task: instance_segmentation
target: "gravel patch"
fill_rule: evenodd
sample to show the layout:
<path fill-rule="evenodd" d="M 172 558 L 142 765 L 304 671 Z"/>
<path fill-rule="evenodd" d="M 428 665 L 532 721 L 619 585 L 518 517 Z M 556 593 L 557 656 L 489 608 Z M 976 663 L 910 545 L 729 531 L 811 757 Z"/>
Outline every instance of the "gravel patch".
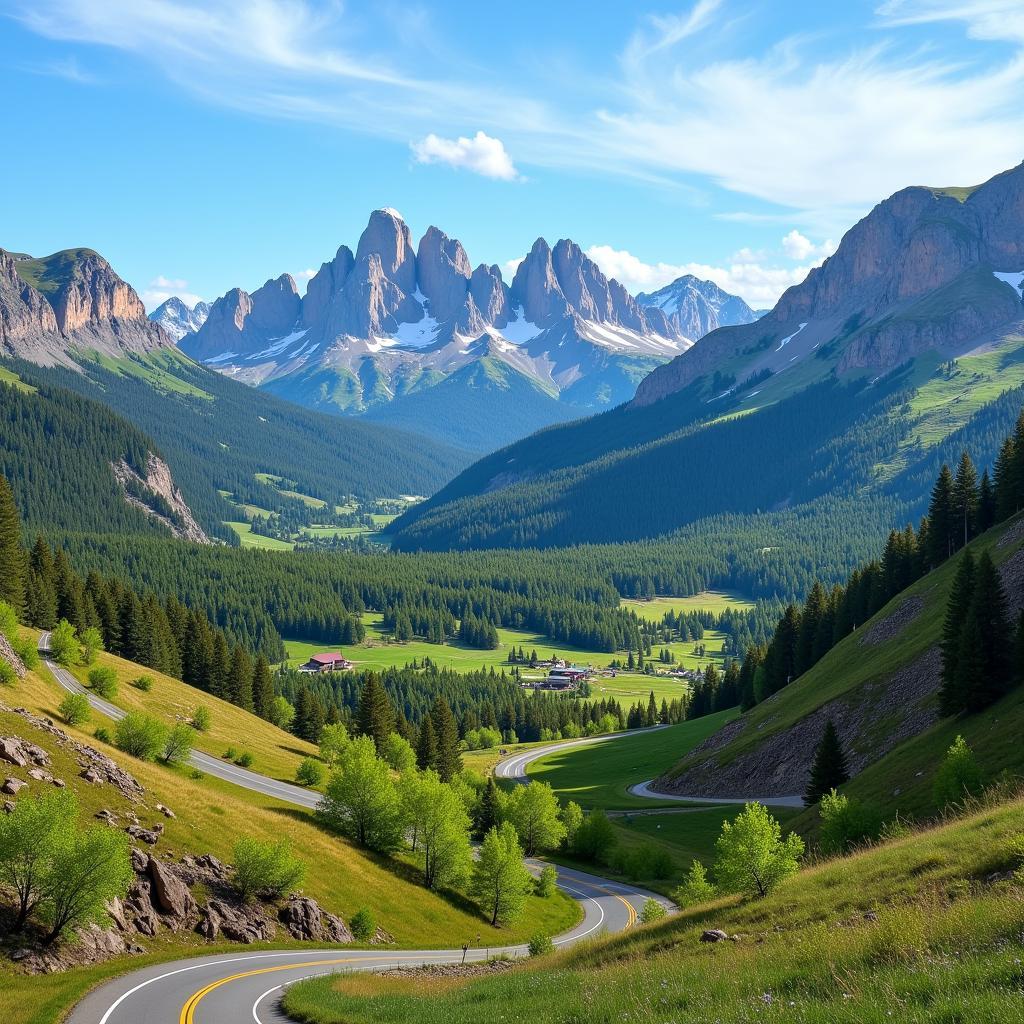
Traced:
<path fill-rule="evenodd" d="M 907 599 L 890 615 L 874 624 L 860 634 L 859 644 L 874 646 L 887 641 L 895 637 L 920 614 L 924 606 L 924 600 L 919 596 L 914 596 Z"/>

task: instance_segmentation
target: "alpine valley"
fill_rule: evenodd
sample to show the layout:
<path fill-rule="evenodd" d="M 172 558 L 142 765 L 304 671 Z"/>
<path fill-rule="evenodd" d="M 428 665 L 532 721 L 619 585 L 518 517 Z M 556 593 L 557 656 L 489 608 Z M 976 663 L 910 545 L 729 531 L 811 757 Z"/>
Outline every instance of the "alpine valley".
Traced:
<path fill-rule="evenodd" d="M 310 408 L 363 416 L 480 452 L 489 452 L 540 428 L 631 400 L 640 381 L 653 369 L 686 350 L 710 328 L 755 320 L 747 304 L 710 284 L 688 277 L 652 296 L 634 298 L 617 281 L 609 280 L 575 242 L 563 239 L 552 247 L 539 237 L 507 285 L 497 265 L 473 267 L 462 243 L 431 226 L 414 247 L 411 231 L 395 209 L 374 210 L 354 252 L 342 245 L 332 260 L 322 265 L 300 298 L 294 279 L 286 273 L 250 293 L 236 289 L 214 302 L 203 324 L 177 342 L 184 352 L 220 372 Z"/>

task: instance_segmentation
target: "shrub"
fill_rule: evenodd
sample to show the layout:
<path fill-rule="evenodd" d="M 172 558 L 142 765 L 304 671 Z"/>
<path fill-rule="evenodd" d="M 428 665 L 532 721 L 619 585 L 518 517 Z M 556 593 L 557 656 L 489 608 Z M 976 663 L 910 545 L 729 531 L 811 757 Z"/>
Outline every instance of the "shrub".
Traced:
<path fill-rule="evenodd" d="M 235 762 L 239 767 L 248 768 L 252 766 L 254 762 L 253 755 L 247 751 L 243 751 L 238 757 Z"/>
<path fill-rule="evenodd" d="M 187 761 L 191 754 L 194 738 L 194 730 L 186 724 L 178 723 L 167 732 L 162 745 L 161 758 L 166 764 L 178 764 Z"/>
<path fill-rule="evenodd" d="M 65 666 L 70 666 L 78 662 L 80 650 L 76 629 L 66 619 L 61 619 L 57 626 L 50 633 L 50 651 L 56 661 Z"/>
<path fill-rule="evenodd" d="M 142 675 L 133 681 L 133 686 L 143 692 L 149 692 L 153 689 L 154 682 L 153 678 L 148 675 Z"/>
<path fill-rule="evenodd" d="M 706 868 L 701 862 L 695 859 L 682 883 L 672 894 L 673 901 L 682 908 L 707 902 L 715 897 L 717 893 L 714 885 L 708 880 Z"/>
<path fill-rule="evenodd" d="M 554 895 L 557 887 L 557 870 L 554 866 L 549 864 L 543 867 L 535 885 L 537 895 L 543 898 L 548 898 Z"/>
<path fill-rule="evenodd" d="M 305 786 L 314 787 L 322 783 L 324 776 L 324 768 L 320 763 L 311 757 L 306 757 L 300 764 L 297 769 L 295 778 L 298 783 Z"/>
<path fill-rule="evenodd" d="M 17 678 L 16 674 L 12 666 L 6 661 L 0 660 L 0 685 L 10 686 L 14 684 Z"/>
<path fill-rule="evenodd" d="M 189 772 L 189 778 L 195 781 L 202 781 L 205 777 L 205 773 L 200 769 L 193 767 Z"/>
<path fill-rule="evenodd" d="M 233 884 L 243 900 L 248 901 L 258 895 L 280 898 L 300 883 L 305 873 L 305 866 L 300 860 L 292 855 L 289 841 L 283 839 L 275 843 L 265 842 L 249 837 L 244 837 L 235 842 L 234 853 Z"/>
<path fill-rule="evenodd" d="M 614 828 L 604 812 L 598 809 L 590 812 L 577 827 L 571 851 L 582 859 L 597 863 L 608 863 L 616 846 L 617 840 Z"/>
<path fill-rule="evenodd" d="M 161 751 L 167 737 L 167 728 L 151 716 L 137 712 L 130 712 L 115 725 L 114 742 L 119 749 L 141 760 L 151 760 Z"/>
<path fill-rule="evenodd" d="M 358 910 L 350 920 L 350 929 L 356 941 L 361 942 L 368 942 L 376 932 L 376 924 L 373 914 L 365 907 Z"/>
<path fill-rule="evenodd" d="M 86 695 L 75 693 L 67 693 L 58 707 L 59 713 L 67 725 L 74 727 L 88 721 L 91 716 L 91 709 Z"/>
<path fill-rule="evenodd" d="M 22 661 L 26 669 L 33 670 L 39 666 L 40 660 L 37 645 L 30 638 L 22 637 L 14 637 L 11 641 L 12 646 Z"/>
<path fill-rule="evenodd" d="M 108 729 L 103 726 L 98 726 L 94 732 L 94 736 L 98 741 L 109 744 L 112 744 L 112 738 Z"/>
<path fill-rule="evenodd" d="M 822 797 L 820 803 L 821 831 L 820 843 L 823 852 L 830 854 L 845 852 L 857 844 L 876 837 L 880 826 L 877 813 L 861 802 L 840 794 L 834 789 Z"/>
<path fill-rule="evenodd" d="M 528 944 L 528 949 L 530 957 L 539 957 L 551 954 L 554 950 L 553 941 L 549 935 L 542 933 L 538 933 L 531 937 Z"/>
<path fill-rule="evenodd" d="M 936 804 L 940 809 L 962 801 L 967 797 L 979 795 L 982 788 L 982 776 L 971 749 L 962 736 L 958 735 L 946 753 L 945 758 L 937 773 L 933 789 L 933 793 Z"/>
<path fill-rule="evenodd" d="M 191 723 L 193 728 L 199 732 L 207 732 L 211 726 L 211 715 L 208 709 L 204 706 L 197 706 L 192 714 Z"/>
<path fill-rule="evenodd" d="M 667 910 L 659 901 L 651 897 L 646 900 L 642 908 L 640 915 L 640 922 L 643 924 L 649 924 L 667 917 Z"/>
<path fill-rule="evenodd" d="M 229 746 L 222 755 L 222 759 L 233 761 L 238 757 L 238 752 L 233 746 Z"/>
<path fill-rule="evenodd" d="M 17 634 L 18 624 L 17 614 L 12 606 L 8 602 L 0 601 L 0 634 L 2 634 L 12 643 Z"/>
<path fill-rule="evenodd" d="M 118 687 L 116 674 L 113 669 L 105 666 L 100 666 L 90 670 L 88 677 L 89 685 L 97 695 L 105 699 L 110 700 L 116 696 Z"/>
<path fill-rule="evenodd" d="M 783 838 L 780 824 L 760 803 L 748 803 L 732 822 L 723 822 L 721 834 L 716 842 L 715 876 L 724 891 L 740 893 L 745 896 L 763 898 L 782 881 L 796 871 L 804 850 L 803 840 L 792 831 Z"/>
<path fill-rule="evenodd" d="M 95 660 L 96 654 L 104 649 L 102 634 L 96 627 L 90 626 L 83 631 L 80 638 L 81 646 L 81 654 L 82 660 L 85 665 L 92 665 Z"/>

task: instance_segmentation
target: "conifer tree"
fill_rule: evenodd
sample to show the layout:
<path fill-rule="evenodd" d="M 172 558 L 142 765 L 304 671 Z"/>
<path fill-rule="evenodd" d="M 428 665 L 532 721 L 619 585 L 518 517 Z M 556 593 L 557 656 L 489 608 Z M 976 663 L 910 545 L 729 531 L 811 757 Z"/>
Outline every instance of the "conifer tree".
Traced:
<path fill-rule="evenodd" d="M 994 484 L 996 515 L 997 521 L 1002 521 L 1016 513 L 1018 506 L 1017 494 L 1018 488 L 1016 476 L 1016 461 L 1013 437 L 1007 437 L 1002 444 L 996 461 L 994 474 L 995 480 Z"/>
<path fill-rule="evenodd" d="M 436 738 L 437 752 L 434 766 L 443 782 L 450 782 L 462 769 L 462 759 L 459 747 L 459 738 L 457 724 L 448 701 L 440 695 L 433 704 L 430 715 Z"/>
<path fill-rule="evenodd" d="M 395 729 L 395 712 L 387 693 L 377 673 L 371 673 L 367 677 L 360 694 L 355 721 L 355 731 L 357 735 L 365 735 L 372 738 L 379 755 L 388 737 Z"/>
<path fill-rule="evenodd" d="M 235 705 L 247 710 L 253 710 L 253 694 L 252 690 L 253 672 L 252 661 L 241 645 L 236 645 L 233 651 L 228 686 L 228 699 Z"/>
<path fill-rule="evenodd" d="M 499 817 L 499 793 L 493 776 L 489 776 L 487 784 L 476 805 L 474 817 L 474 833 L 477 839 L 482 839 L 493 827 L 497 826 Z"/>
<path fill-rule="evenodd" d="M 948 601 L 940 645 L 942 664 L 942 683 L 939 694 L 940 713 L 946 716 L 957 714 L 965 707 L 966 701 L 960 687 L 961 680 L 958 670 L 958 664 L 961 647 L 961 636 L 972 598 L 975 574 L 975 563 L 972 550 L 968 548 L 961 556 Z"/>
<path fill-rule="evenodd" d="M 0 474 L 0 599 L 10 605 L 19 617 L 25 613 L 26 562 L 21 543 L 20 517 L 11 488 L 6 478 Z"/>
<path fill-rule="evenodd" d="M 943 464 L 939 475 L 933 488 L 928 513 L 929 527 L 928 540 L 929 544 L 928 557 L 930 566 L 934 568 L 946 560 L 956 548 L 956 528 L 960 525 L 956 520 L 954 505 L 954 482 L 953 477 L 947 465 Z"/>
<path fill-rule="evenodd" d="M 437 759 L 437 741 L 432 719 L 430 715 L 426 715 L 420 725 L 416 748 L 417 758 L 417 765 L 420 770 L 424 771 L 435 767 Z"/>
<path fill-rule="evenodd" d="M 265 655 L 261 654 L 257 658 L 253 672 L 252 685 L 253 708 L 256 714 L 267 719 L 274 698 L 273 683 L 269 663 Z"/>
<path fill-rule="evenodd" d="M 847 781 L 849 777 L 846 756 L 833 721 L 830 717 L 826 723 L 822 738 L 816 749 L 807 790 L 804 797 L 804 803 L 809 806 L 819 801 L 823 795 Z"/>
<path fill-rule="evenodd" d="M 957 670 L 961 681 L 960 686 L 967 712 L 975 712 L 986 708 L 1008 692 L 1011 678 L 1011 631 L 1006 612 L 1006 599 L 999 573 L 986 550 L 978 560 L 971 602 L 963 632 Z"/>
<path fill-rule="evenodd" d="M 820 625 L 827 612 L 827 601 L 825 591 L 820 581 L 816 580 L 809 594 L 801 615 L 799 633 L 797 642 L 795 676 L 801 675 L 812 667 L 815 662 L 814 655 L 816 637 Z"/>
<path fill-rule="evenodd" d="M 977 532 L 978 508 L 979 502 L 977 473 L 968 452 L 964 451 L 961 455 L 953 488 L 953 510 L 955 526 L 955 547 L 965 546 Z"/>
<path fill-rule="evenodd" d="M 978 497 L 977 532 L 982 533 L 991 528 L 996 523 L 996 499 L 995 492 L 990 480 L 988 469 L 984 469 L 980 483 Z"/>

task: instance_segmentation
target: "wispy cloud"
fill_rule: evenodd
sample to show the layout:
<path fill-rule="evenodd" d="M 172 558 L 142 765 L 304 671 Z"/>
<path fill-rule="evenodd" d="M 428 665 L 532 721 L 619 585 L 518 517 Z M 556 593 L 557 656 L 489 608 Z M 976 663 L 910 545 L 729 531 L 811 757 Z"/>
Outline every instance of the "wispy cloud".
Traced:
<path fill-rule="evenodd" d="M 188 291 L 188 280 L 159 275 L 150 282 L 148 287 L 139 293 L 147 312 L 152 312 L 169 298 L 176 296 L 191 308 L 202 300 L 201 296 Z"/>
<path fill-rule="evenodd" d="M 95 84 L 98 80 L 92 73 L 83 69 L 74 57 L 67 57 L 44 62 L 24 64 L 23 68 L 31 73 L 44 76 L 60 78 L 80 84 L 87 85 Z"/>
<path fill-rule="evenodd" d="M 38 0 L 29 5 L 0 0 L 25 26 L 51 39 L 108 46 L 137 56 L 204 101 L 269 116 L 340 126 L 408 143 L 429 126 L 435 134 L 415 144 L 414 153 L 498 178 L 515 176 L 516 167 L 559 167 L 580 173 L 626 176 L 680 188 L 713 185 L 793 211 L 790 220 L 821 233 L 834 230 L 836 221 L 911 183 L 976 182 L 1018 161 L 1024 129 L 1024 14 L 1019 0 L 887 0 L 864 25 L 881 30 L 869 46 L 832 39 L 826 48 L 798 35 L 764 41 L 750 32 L 741 56 L 720 56 L 731 49 L 708 45 L 709 34 L 728 32 L 725 0 L 699 0 L 676 15 L 641 18 L 621 53 L 591 63 L 608 70 L 583 76 L 562 92 L 499 61 L 491 68 L 416 51 L 414 33 L 377 23 L 355 5 L 291 0 Z M 955 23 L 987 50 L 984 62 L 966 63 L 962 53 L 947 57 L 939 43 L 921 50 L 905 35 L 913 25 Z M 727 16 L 734 21 L 743 5 L 730 3 Z"/>
<path fill-rule="evenodd" d="M 442 138 L 432 132 L 420 141 L 410 145 L 417 162 L 425 164 L 442 163 L 457 169 L 465 169 L 482 176 L 508 181 L 517 180 L 520 176 L 502 141 L 487 135 L 480 130 L 472 138 L 462 137 L 455 139 Z"/>

